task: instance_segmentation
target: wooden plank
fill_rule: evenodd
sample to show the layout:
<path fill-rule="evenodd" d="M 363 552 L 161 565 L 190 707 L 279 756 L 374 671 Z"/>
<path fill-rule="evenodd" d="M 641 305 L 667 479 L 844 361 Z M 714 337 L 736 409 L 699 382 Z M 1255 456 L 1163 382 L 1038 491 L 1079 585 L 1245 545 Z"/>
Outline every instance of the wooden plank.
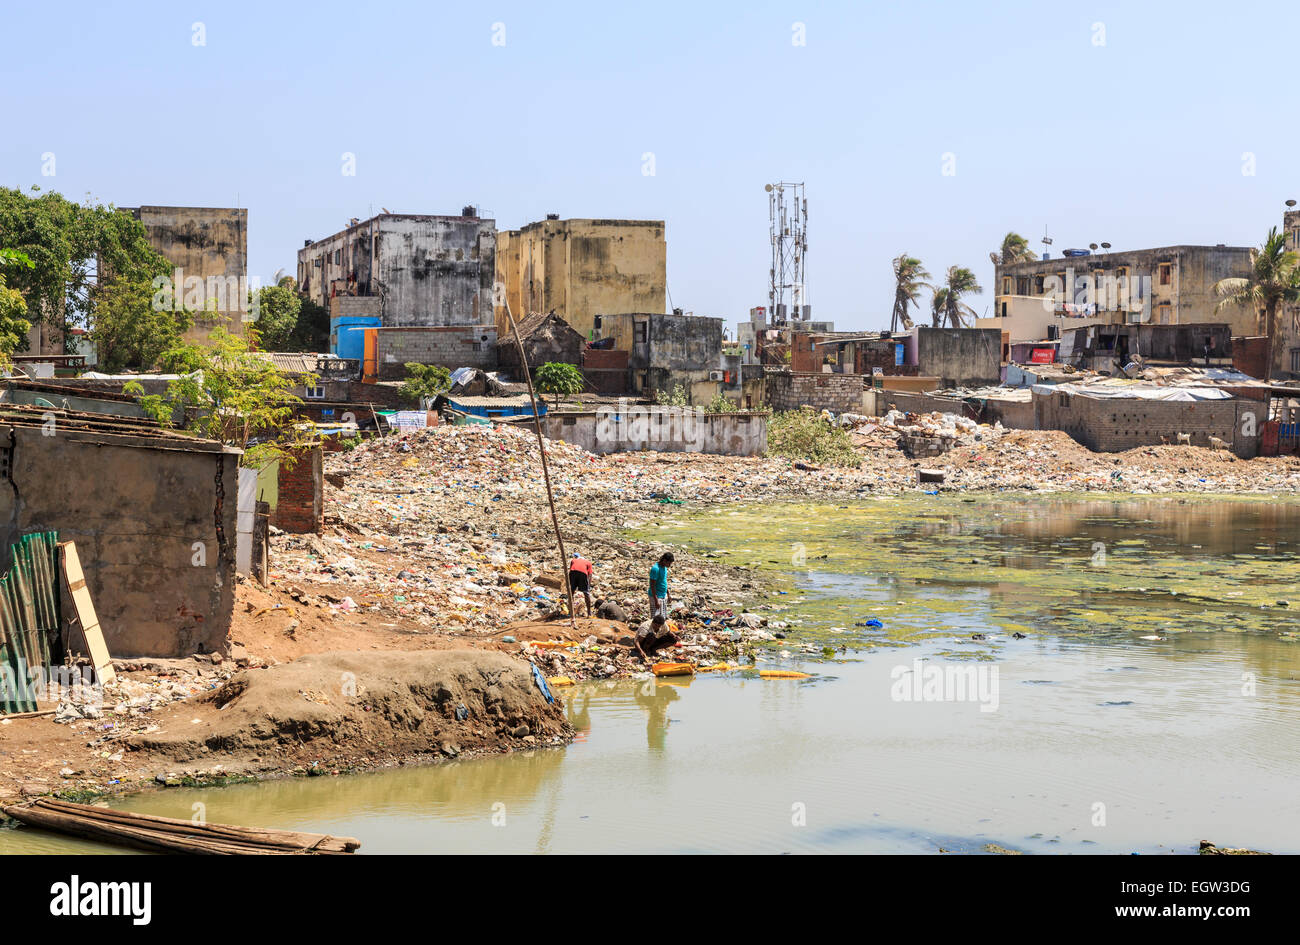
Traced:
<path fill-rule="evenodd" d="M 343 852 L 349 852 L 358 848 L 361 842 L 353 838 L 307 832 L 248 827 L 218 823 L 198 822 L 138 813 L 99 806 L 82 804 L 53 798 L 39 798 L 33 805 L 54 811 L 101 821 L 110 821 L 136 827 L 211 838 L 222 841 L 291 848 Z"/>
<path fill-rule="evenodd" d="M 115 675 L 89 590 L 87 586 L 74 541 L 59 543 L 60 569 L 71 600 L 84 651 L 90 658 L 95 669 L 97 682 L 102 685 L 114 681 Z"/>
<path fill-rule="evenodd" d="M 41 798 L 29 805 L 5 807 L 4 813 L 26 824 L 69 834 L 147 850 L 212 854 L 345 855 L 356 850 L 360 844 L 356 839 L 328 835 L 241 827 L 233 825 L 198 823 L 66 802 L 51 798 Z"/>

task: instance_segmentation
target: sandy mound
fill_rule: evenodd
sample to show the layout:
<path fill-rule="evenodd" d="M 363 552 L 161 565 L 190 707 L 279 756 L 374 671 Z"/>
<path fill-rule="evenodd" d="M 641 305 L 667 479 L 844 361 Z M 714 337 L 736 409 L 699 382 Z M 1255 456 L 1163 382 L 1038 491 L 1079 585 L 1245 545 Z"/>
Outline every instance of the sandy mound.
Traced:
<path fill-rule="evenodd" d="M 533 681 L 529 664 L 497 652 L 457 650 L 417 652 L 321 653 L 266 669 L 238 672 L 224 686 L 176 710 L 160 732 L 131 738 L 130 749 L 159 756 L 160 763 L 191 761 L 219 751 L 228 771 L 263 766 L 274 759 L 281 768 L 286 759 L 310 766 L 345 767 L 374 764 L 385 756 L 404 757 L 422 753 L 447 755 L 540 744 L 569 734 L 559 701 L 549 705 Z"/>

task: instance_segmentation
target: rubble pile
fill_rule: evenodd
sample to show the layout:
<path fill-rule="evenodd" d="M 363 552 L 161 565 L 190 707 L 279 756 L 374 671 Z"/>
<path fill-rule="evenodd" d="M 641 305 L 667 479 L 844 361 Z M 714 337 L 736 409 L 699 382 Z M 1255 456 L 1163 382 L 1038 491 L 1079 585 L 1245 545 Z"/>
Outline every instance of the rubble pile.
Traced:
<path fill-rule="evenodd" d="M 673 546 L 669 528 L 663 542 L 629 540 L 625 530 L 660 520 L 679 507 L 715 502 L 880 494 L 913 490 L 1024 489 L 1044 491 L 1300 491 L 1300 463 L 1292 458 L 1238 462 L 1228 454 L 1188 447 L 1156 447 L 1119 454 L 1093 454 L 1059 431 L 1010 431 L 946 413 L 909 414 L 895 411 L 881 418 L 843 415 L 835 420 L 865 439 L 879 437 L 888 448 L 876 449 L 858 440 L 864 461 L 860 468 L 822 468 L 790 460 L 679 454 L 633 453 L 598 456 L 564 442 L 547 440 L 548 464 L 566 551 L 594 561 L 592 602 L 617 601 L 634 625 L 646 616 L 646 571 L 664 549 L 678 553 L 672 592 L 684 604 L 684 628 L 709 657 L 731 641 L 717 635 L 717 611 L 743 611 L 757 592 L 747 571 L 703 561 Z M 299 620 L 352 623 L 354 614 L 410 634 L 434 633 L 484 638 L 515 622 L 552 619 L 566 611 L 562 577 L 534 432 L 529 426 L 444 426 L 376 440 L 327 457 L 326 535 L 273 535 L 272 575 L 298 608 L 284 631 L 292 637 Z M 897 439 L 910 435 L 946 443 L 940 485 L 918 484 L 918 461 L 896 449 Z M 631 668 L 611 659 L 602 643 L 581 670 L 598 676 L 609 661 L 619 673 Z"/>
<path fill-rule="evenodd" d="M 693 664 L 698 671 L 720 671 L 755 662 L 754 646 L 784 638 L 785 622 L 770 624 L 767 617 L 747 611 L 701 609 L 678 602 L 670 611 L 669 628 L 680 636 L 679 645 L 652 655 L 650 661 L 665 660 Z M 553 677 L 568 681 L 626 676 L 639 677 L 649 675 L 650 666 L 642 660 L 634 645 L 633 634 L 649 623 L 643 620 L 640 625 L 627 627 L 626 632 L 605 641 L 591 634 L 579 642 L 567 642 L 562 647 L 548 641 L 527 641 L 520 644 L 521 653 Z M 568 629 L 566 623 L 557 623 L 557 633 Z"/>

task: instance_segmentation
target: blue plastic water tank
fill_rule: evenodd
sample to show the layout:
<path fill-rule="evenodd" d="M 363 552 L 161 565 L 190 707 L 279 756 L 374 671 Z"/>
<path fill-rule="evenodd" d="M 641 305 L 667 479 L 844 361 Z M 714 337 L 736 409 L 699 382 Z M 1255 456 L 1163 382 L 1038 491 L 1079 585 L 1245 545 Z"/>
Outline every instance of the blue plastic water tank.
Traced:
<path fill-rule="evenodd" d="M 330 351 L 341 358 L 362 359 L 364 352 L 364 333 L 361 329 L 381 326 L 381 319 L 377 316 L 340 316 L 330 320 Z"/>

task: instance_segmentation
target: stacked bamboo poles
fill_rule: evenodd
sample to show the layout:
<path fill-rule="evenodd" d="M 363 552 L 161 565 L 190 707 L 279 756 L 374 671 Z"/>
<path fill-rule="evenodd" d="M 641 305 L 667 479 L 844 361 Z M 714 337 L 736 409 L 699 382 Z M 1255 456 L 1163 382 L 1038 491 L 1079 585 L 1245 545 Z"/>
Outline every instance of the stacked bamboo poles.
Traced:
<path fill-rule="evenodd" d="M 62 623 L 58 587 L 57 533 L 51 531 L 26 534 L 11 549 L 13 563 L 9 573 L 0 578 L 0 671 L 4 685 L 0 692 L 0 714 L 37 711 L 35 695 L 28 688 L 31 670 L 48 668 L 55 659 L 62 659 L 60 637 Z"/>
<path fill-rule="evenodd" d="M 219 855 L 249 854 L 292 855 L 315 854 L 350 854 L 360 847 L 360 842 L 353 838 L 320 834 L 205 823 L 146 815 L 40 797 L 30 805 L 5 807 L 4 813 L 27 825 L 92 840 L 157 852 L 178 852 Z"/>

